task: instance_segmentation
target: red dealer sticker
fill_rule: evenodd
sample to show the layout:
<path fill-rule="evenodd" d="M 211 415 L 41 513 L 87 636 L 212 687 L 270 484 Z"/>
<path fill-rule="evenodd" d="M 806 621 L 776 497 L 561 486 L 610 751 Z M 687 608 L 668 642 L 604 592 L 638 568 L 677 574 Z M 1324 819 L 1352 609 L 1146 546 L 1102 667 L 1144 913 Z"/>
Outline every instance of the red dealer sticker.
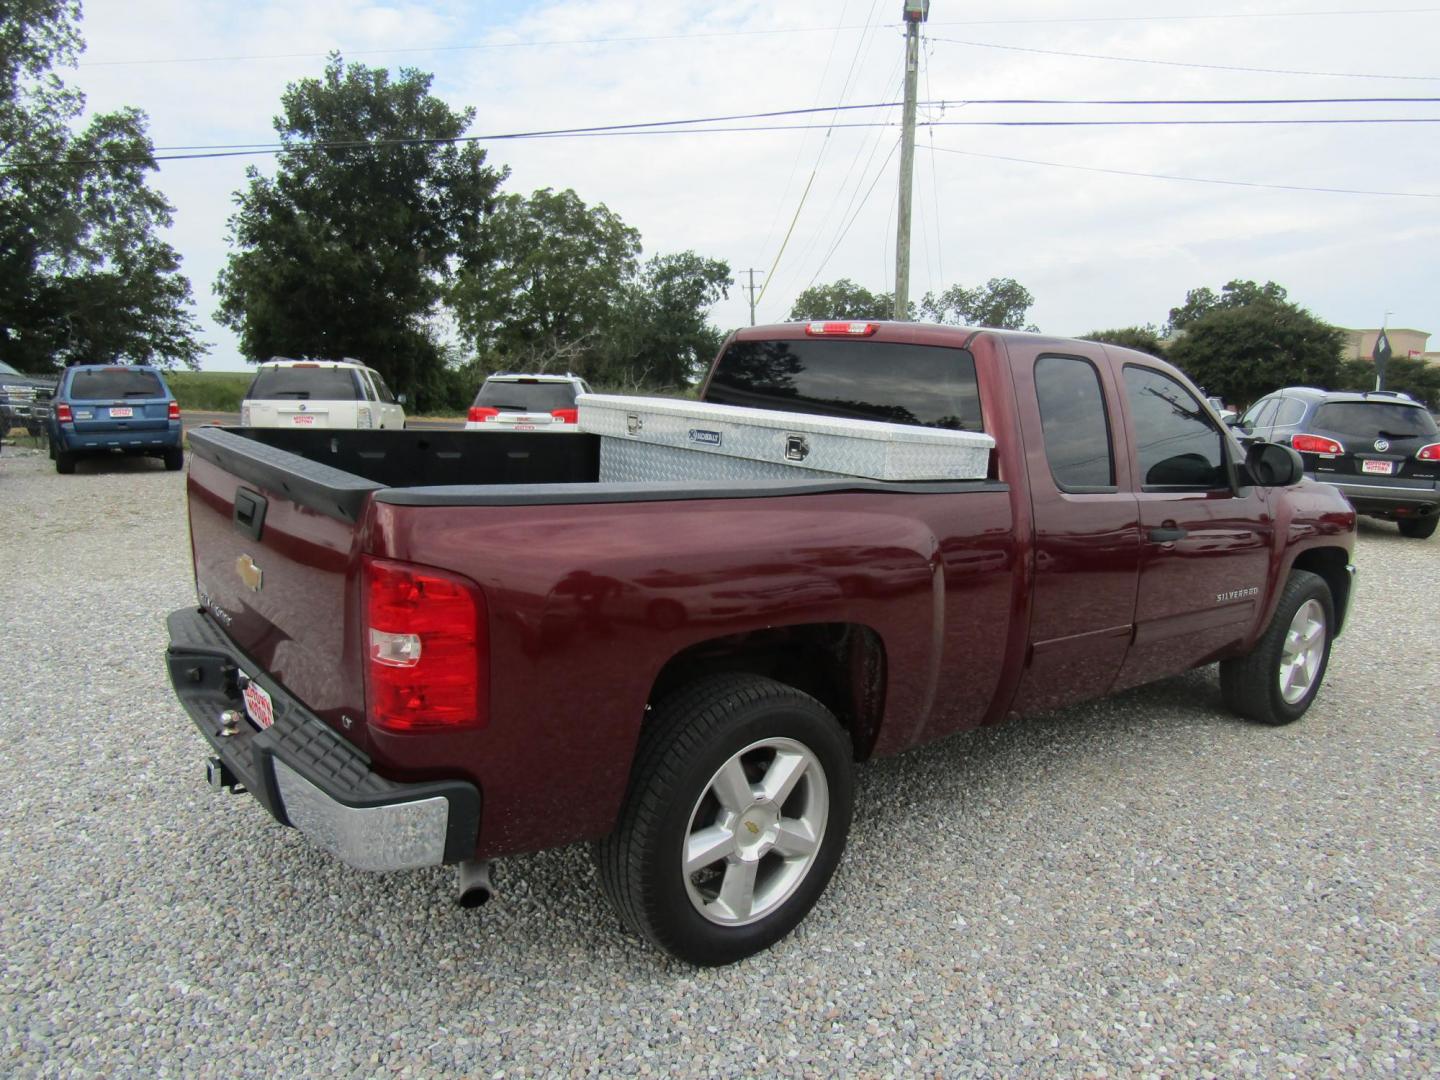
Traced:
<path fill-rule="evenodd" d="M 273 725 L 274 717 L 272 700 L 269 694 L 255 682 L 242 674 L 241 678 L 246 681 L 242 694 L 247 715 L 260 729 L 267 729 Z"/>

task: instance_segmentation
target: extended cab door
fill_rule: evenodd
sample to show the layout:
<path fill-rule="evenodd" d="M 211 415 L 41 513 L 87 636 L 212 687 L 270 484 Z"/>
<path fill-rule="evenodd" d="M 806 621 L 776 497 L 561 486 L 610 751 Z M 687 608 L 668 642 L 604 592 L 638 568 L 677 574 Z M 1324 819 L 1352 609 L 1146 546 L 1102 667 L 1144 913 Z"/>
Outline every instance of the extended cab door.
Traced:
<path fill-rule="evenodd" d="M 1233 458 L 1237 448 L 1193 392 L 1166 370 L 1126 358 L 1115 365 L 1123 396 L 1141 528 L 1142 552 L 1133 644 L 1116 685 L 1117 690 L 1176 673 L 1215 658 L 1219 652 L 1243 639 L 1255 625 L 1265 590 L 1274 530 L 1266 489 L 1257 486 L 1237 487 Z"/>
<path fill-rule="evenodd" d="M 1107 693 L 1119 672 L 1131 642 L 1140 558 L 1140 527 L 1123 436 L 1115 378 L 1102 346 L 1076 342 L 1050 345 L 1011 342 L 1007 342 L 1024 440 L 1033 511 L 1034 579 L 1029 651 L 1026 670 L 1014 708 L 1023 712 L 1055 707 Z"/>

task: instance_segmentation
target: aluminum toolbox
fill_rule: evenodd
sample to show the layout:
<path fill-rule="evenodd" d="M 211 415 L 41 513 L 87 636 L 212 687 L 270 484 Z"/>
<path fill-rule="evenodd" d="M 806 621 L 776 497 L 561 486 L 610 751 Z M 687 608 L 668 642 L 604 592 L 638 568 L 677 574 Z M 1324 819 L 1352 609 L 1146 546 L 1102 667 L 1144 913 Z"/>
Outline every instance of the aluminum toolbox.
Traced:
<path fill-rule="evenodd" d="M 894 481 L 984 479 L 994 438 L 980 433 L 729 406 L 675 399 L 584 394 L 577 396 L 580 430 L 602 436 L 600 480 L 619 480 L 792 478 L 794 469 L 806 469 L 813 475 L 848 476 Z"/>

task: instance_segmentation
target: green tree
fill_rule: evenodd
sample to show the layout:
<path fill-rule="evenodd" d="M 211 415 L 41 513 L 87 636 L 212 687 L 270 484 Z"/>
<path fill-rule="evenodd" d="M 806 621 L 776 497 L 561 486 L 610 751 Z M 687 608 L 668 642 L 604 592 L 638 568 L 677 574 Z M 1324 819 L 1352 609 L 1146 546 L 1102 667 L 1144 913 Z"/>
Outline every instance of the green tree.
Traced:
<path fill-rule="evenodd" d="M 625 298 L 627 282 L 634 276 L 641 246 L 639 233 L 603 204 L 588 207 L 573 190 L 555 191 L 545 188 L 527 198 L 516 194 L 501 197 L 482 238 L 470 251 L 451 295 L 461 327 L 480 355 L 492 358 L 501 365 L 525 371 L 570 370 L 587 375 L 595 375 L 613 313 Z"/>
<path fill-rule="evenodd" d="M 12 0 L 0 21 L 0 345 L 7 360 L 21 368 L 39 371 L 77 362 L 131 361 L 171 366 L 179 362 L 194 367 L 207 348 L 198 341 L 189 281 L 179 274 L 180 256 L 156 234 L 173 222 L 173 206 L 146 182 L 156 167 L 144 112 L 131 108 L 95 115 L 82 129 L 74 130 L 85 108 L 85 97 L 55 74 L 56 66 L 73 66 L 83 45 L 76 25 L 81 11 L 76 0 Z"/>
<path fill-rule="evenodd" d="M 693 383 L 704 371 L 717 352 L 724 335 L 709 322 L 706 312 L 713 304 L 726 297 L 733 280 L 727 263 L 688 252 L 652 257 L 629 284 L 612 320 L 611 342 L 602 379 L 613 384 L 640 386 L 682 387 Z"/>
<path fill-rule="evenodd" d="M 1026 314 L 1035 301 L 1032 294 L 1012 278 L 991 278 L 984 285 L 971 289 L 956 284 L 938 295 L 927 293 L 920 304 L 921 317 L 928 321 L 946 324 L 995 328 L 1036 330 L 1035 325 L 1026 323 Z"/>
<path fill-rule="evenodd" d="M 1418 358 L 1392 356 L 1386 366 L 1385 389 L 1404 392 L 1433 409 L 1440 408 L 1440 366 L 1429 364 Z M 1358 391 L 1374 390 L 1376 377 L 1373 360 L 1362 358 L 1346 361 L 1334 388 Z"/>
<path fill-rule="evenodd" d="M 1206 286 L 1186 292 L 1185 304 L 1170 310 L 1165 336 L 1171 337 L 1205 315 L 1217 309 L 1233 309 L 1264 301 L 1283 303 L 1287 301 L 1287 290 L 1273 282 L 1267 282 L 1262 286 L 1253 281 L 1235 279 L 1223 286 L 1219 296 Z"/>
<path fill-rule="evenodd" d="M 1153 325 L 1146 325 L 1094 331 L 1083 336 L 1082 340 L 1087 340 L 1113 344 L 1147 353 L 1154 356 L 1164 358 L 1166 353 L 1159 334 Z"/>
<path fill-rule="evenodd" d="M 833 320 L 887 320 L 894 317 L 894 293 L 876 294 L 848 279 L 841 279 L 831 283 L 809 287 L 798 295 L 788 316 L 790 321 Z"/>
<path fill-rule="evenodd" d="M 1341 375 L 1342 333 L 1296 305 L 1280 300 L 1264 298 L 1239 306 L 1218 306 L 1188 324 L 1185 333 L 1170 343 L 1168 358 L 1208 391 L 1238 404 L 1248 403 L 1277 388 L 1291 385 L 1334 386 Z"/>
<path fill-rule="evenodd" d="M 276 355 L 360 359 L 378 368 L 394 388 L 411 394 L 418 409 L 442 397 L 445 383 L 443 346 L 433 324 L 460 261 L 476 250 L 505 171 L 488 167 L 478 145 L 456 143 L 473 121 L 474 109 L 456 111 L 430 93 L 431 75 L 404 67 L 397 76 L 331 54 L 323 75 L 289 84 L 274 126 L 285 149 L 272 178 L 251 167 L 229 223 L 231 253 L 216 282 L 222 303 L 216 317 L 239 333 L 243 353 L 253 361 Z"/>

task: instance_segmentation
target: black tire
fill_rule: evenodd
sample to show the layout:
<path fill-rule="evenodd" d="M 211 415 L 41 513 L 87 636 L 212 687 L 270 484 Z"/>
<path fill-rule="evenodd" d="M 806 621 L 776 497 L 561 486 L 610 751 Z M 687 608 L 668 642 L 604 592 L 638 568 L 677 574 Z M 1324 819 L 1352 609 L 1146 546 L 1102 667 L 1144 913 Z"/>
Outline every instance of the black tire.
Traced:
<path fill-rule="evenodd" d="M 1427 539 L 1433 535 L 1440 524 L 1440 512 L 1421 518 L 1414 518 L 1397 521 L 1400 534 L 1405 537 L 1415 539 Z"/>
<path fill-rule="evenodd" d="M 74 473 L 76 468 L 76 457 L 73 453 L 62 451 L 57 451 L 54 456 L 55 466 L 57 473 L 64 475 L 69 475 Z"/>
<path fill-rule="evenodd" d="M 1334 604 L 1328 584 L 1319 575 L 1295 569 L 1289 576 L 1270 624 L 1248 655 L 1220 662 L 1220 683 L 1225 704 L 1232 712 L 1257 722 L 1277 726 L 1297 721 L 1310 707 L 1322 683 L 1328 664 L 1335 623 Z M 1289 633 L 1298 613 L 1313 600 L 1323 614 L 1323 642 L 1317 665 L 1302 694 L 1288 702 L 1281 686 L 1281 671 Z"/>
<path fill-rule="evenodd" d="M 163 452 L 163 457 L 165 468 L 170 471 L 178 471 L 182 469 L 184 464 L 184 455 L 183 448 L 168 448 Z"/>
<path fill-rule="evenodd" d="M 625 803 L 615 831 L 595 846 L 595 858 L 601 886 L 629 928 L 689 964 L 710 966 L 732 963 L 771 946 L 799 924 L 822 894 L 842 856 L 854 805 L 853 763 L 850 738 L 826 707 L 797 689 L 763 677 L 733 674 L 705 677 L 657 704 L 641 737 Z M 816 847 L 794 883 L 774 890 L 773 907 L 741 925 L 722 925 L 702 913 L 697 878 L 714 873 L 725 857 L 697 875 L 686 874 L 681 854 L 694 821 L 699 822 L 720 771 L 732 758 L 766 740 L 776 740 L 809 752 L 805 775 L 773 811 L 779 817 L 793 805 L 787 798 L 814 799 L 818 790 L 827 809 Z M 775 852 L 751 857 L 774 882 L 792 865 Z M 733 824 L 734 837 L 749 839 L 740 825 L 761 836 L 748 816 Z M 751 874 L 751 896 L 762 887 Z"/>

